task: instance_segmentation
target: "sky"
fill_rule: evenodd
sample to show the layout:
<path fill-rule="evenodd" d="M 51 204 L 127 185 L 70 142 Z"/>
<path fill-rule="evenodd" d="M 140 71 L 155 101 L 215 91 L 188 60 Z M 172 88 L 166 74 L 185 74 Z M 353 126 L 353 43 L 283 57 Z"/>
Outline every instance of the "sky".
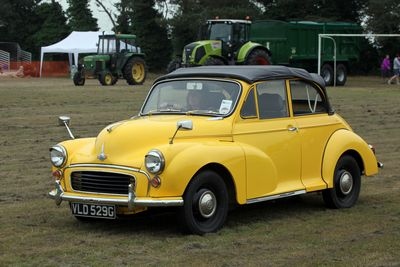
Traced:
<path fill-rule="evenodd" d="M 112 29 L 112 24 L 107 14 L 103 11 L 102 12 L 102 8 L 97 7 L 94 0 L 89 0 L 90 6 L 90 8 L 94 17 L 97 18 L 97 22 L 100 29 L 100 31 L 111 31 Z M 102 0 L 103 5 L 104 5 L 108 8 L 113 9 L 111 10 L 116 11 L 115 7 L 112 5 L 117 1 L 115 0 Z M 58 2 L 60 3 L 64 10 L 65 12 L 68 7 L 67 0 L 59 0 Z"/>

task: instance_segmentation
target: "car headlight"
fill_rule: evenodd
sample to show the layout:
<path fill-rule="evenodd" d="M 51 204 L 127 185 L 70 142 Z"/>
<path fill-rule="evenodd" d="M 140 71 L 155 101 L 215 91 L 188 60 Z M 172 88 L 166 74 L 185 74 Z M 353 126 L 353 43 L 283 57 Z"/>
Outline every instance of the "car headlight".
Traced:
<path fill-rule="evenodd" d="M 150 150 L 145 157 L 145 166 L 148 171 L 153 174 L 158 174 L 162 172 L 164 168 L 165 164 L 164 156 L 163 155 L 160 151 L 156 150 Z"/>
<path fill-rule="evenodd" d="M 65 163 L 67 159 L 67 153 L 64 147 L 60 145 L 56 145 L 50 148 L 50 157 L 52 164 L 56 167 L 62 167 Z"/>

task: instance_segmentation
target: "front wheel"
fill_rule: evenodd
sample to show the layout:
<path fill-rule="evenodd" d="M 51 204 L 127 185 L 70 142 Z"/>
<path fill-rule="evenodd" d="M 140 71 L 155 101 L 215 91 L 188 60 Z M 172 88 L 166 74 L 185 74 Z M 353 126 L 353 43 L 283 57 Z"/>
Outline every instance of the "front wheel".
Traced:
<path fill-rule="evenodd" d="M 214 57 L 208 57 L 204 63 L 205 66 L 223 65 L 225 65 L 224 61 L 222 59 Z"/>
<path fill-rule="evenodd" d="M 228 211 L 229 199 L 227 189 L 224 181 L 218 174 L 212 171 L 203 171 L 195 176 L 186 189 L 184 196 L 184 206 L 180 208 L 178 213 L 179 217 L 179 221 L 182 225 L 184 231 L 189 233 L 201 235 L 212 232 L 218 231 L 223 225 L 226 219 Z"/>
<path fill-rule="evenodd" d="M 73 76 L 73 81 L 75 86 L 83 86 L 85 83 L 85 78 L 86 77 L 82 76 L 81 72 L 77 71 L 79 72 L 76 72 Z"/>
<path fill-rule="evenodd" d="M 349 208 L 355 205 L 358 199 L 361 187 L 361 173 L 358 165 L 355 159 L 352 156 L 346 155 L 340 158 L 337 163 L 335 169 L 334 173 L 333 188 L 330 188 L 323 191 L 323 199 L 327 207 L 336 209 L 341 208 Z"/>
<path fill-rule="evenodd" d="M 99 82 L 102 84 L 100 85 L 107 86 L 114 85 L 115 83 L 115 79 L 113 75 L 110 72 L 106 71 L 107 72 L 102 72 L 99 76 Z"/>
<path fill-rule="evenodd" d="M 126 64 L 123 73 L 123 75 L 129 85 L 138 85 L 143 84 L 146 78 L 147 70 L 145 62 L 142 58 L 138 57 L 133 57 L 129 59 L 129 60 Z"/>

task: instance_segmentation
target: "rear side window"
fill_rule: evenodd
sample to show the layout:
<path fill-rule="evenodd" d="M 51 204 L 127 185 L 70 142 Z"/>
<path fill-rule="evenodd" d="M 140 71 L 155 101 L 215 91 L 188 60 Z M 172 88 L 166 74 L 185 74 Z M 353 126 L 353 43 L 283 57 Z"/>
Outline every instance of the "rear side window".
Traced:
<path fill-rule="evenodd" d="M 293 112 L 295 116 L 315 114 L 316 113 L 327 113 L 327 104 L 325 98 L 320 89 L 309 83 L 303 81 L 295 80 L 291 80 L 290 83 L 290 87 L 292 102 Z"/>

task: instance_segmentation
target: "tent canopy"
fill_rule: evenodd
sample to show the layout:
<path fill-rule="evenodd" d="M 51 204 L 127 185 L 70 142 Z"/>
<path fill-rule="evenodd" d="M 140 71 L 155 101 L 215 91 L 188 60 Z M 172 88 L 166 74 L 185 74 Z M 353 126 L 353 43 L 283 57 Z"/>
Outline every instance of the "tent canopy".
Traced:
<path fill-rule="evenodd" d="M 45 53 L 68 53 L 69 57 L 69 62 L 71 68 L 73 64 L 77 65 L 78 61 L 78 57 L 80 53 L 97 53 L 97 45 L 99 35 L 103 35 L 103 32 L 87 31 L 83 32 L 79 31 L 73 31 L 69 36 L 57 43 L 47 46 L 41 48 L 40 71 L 40 77 L 42 73 L 43 57 Z M 72 57 L 73 55 L 74 64 L 72 61 Z"/>

